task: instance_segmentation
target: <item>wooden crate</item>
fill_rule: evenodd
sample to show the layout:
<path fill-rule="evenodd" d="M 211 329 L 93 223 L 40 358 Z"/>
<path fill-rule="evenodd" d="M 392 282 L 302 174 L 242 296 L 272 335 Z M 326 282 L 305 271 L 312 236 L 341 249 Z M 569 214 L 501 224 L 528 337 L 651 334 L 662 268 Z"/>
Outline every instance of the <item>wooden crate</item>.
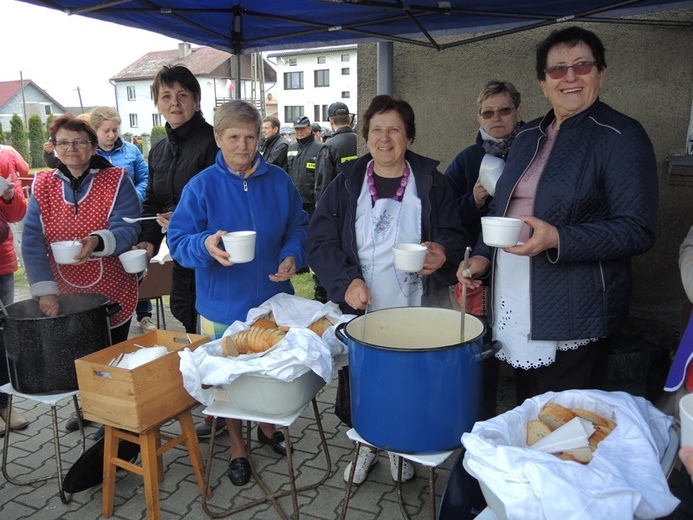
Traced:
<path fill-rule="evenodd" d="M 210 340 L 205 336 L 162 330 L 155 330 L 77 359 L 75 362 L 84 418 L 90 420 L 138 433 L 144 432 L 197 403 L 183 387 L 182 375 L 179 369 L 180 356 L 176 352 L 188 346 L 192 350 Z M 137 350 L 136 344 L 147 347 L 157 345 L 166 346 L 171 352 L 162 357 L 130 370 L 108 366 L 109 362 L 121 353 L 130 353 Z M 193 342 L 188 343 L 188 335 Z"/>

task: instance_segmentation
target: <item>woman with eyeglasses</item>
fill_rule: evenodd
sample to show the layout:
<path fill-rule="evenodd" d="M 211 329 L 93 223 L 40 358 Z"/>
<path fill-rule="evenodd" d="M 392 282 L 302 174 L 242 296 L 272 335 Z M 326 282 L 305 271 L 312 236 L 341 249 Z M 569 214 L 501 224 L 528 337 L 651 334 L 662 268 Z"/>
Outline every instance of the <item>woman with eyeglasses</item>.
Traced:
<path fill-rule="evenodd" d="M 491 321 L 494 337 L 503 346 L 497 357 L 514 367 L 518 402 L 544 392 L 602 387 L 609 353 L 609 337 L 619 332 L 627 316 L 631 287 L 631 257 L 647 252 L 654 244 L 658 197 L 657 168 L 652 144 L 641 124 L 600 101 L 599 94 L 606 75 L 605 50 L 596 34 L 575 26 L 551 33 L 536 49 L 536 71 L 539 85 L 553 107 L 544 117 L 526 124 L 517 134 L 490 207 L 490 215 L 520 218 L 524 222 L 518 245 L 501 250 L 484 245 L 482 236 L 474 249 L 468 270 L 458 268 L 458 280 L 471 288 L 479 287 L 492 268 L 493 303 Z"/>
<path fill-rule="evenodd" d="M 56 316 L 60 311 L 57 295 L 69 293 L 96 293 L 106 295 L 110 301 L 121 303 L 122 309 L 109 318 L 112 342 L 117 343 L 127 340 L 131 318 L 137 302 L 137 276 L 125 272 L 118 255 L 132 248 L 139 234 L 139 226 L 125 223 L 123 217 L 137 218 L 140 214 L 140 203 L 132 180 L 126 169 L 112 166 L 110 162 L 97 154 L 98 140 L 96 133 L 88 122 L 68 114 L 55 118 L 49 130 L 59 161 L 55 169 L 37 172 L 32 187 L 32 194 L 25 217 L 22 247 L 24 269 L 30 284 L 30 295 L 38 300 L 40 310 L 47 316 Z M 75 258 L 76 264 L 60 265 L 55 262 L 50 244 L 54 242 L 76 240 L 83 246 Z"/>

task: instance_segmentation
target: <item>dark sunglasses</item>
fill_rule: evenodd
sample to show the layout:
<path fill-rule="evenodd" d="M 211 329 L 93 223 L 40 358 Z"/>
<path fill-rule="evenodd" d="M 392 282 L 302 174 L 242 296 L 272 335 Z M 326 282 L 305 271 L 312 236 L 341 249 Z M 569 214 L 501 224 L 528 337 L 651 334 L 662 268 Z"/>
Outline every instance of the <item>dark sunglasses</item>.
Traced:
<path fill-rule="evenodd" d="M 497 113 L 503 117 L 510 115 L 515 108 L 516 107 L 506 107 L 496 110 L 487 110 L 480 113 L 481 117 L 486 120 L 491 119 Z"/>
<path fill-rule="evenodd" d="M 543 72 L 553 79 L 560 79 L 566 76 L 569 69 L 572 69 L 576 75 L 586 75 L 590 73 L 592 69 L 597 63 L 594 61 L 582 61 L 570 66 L 562 65 L 547 67 Z"/>

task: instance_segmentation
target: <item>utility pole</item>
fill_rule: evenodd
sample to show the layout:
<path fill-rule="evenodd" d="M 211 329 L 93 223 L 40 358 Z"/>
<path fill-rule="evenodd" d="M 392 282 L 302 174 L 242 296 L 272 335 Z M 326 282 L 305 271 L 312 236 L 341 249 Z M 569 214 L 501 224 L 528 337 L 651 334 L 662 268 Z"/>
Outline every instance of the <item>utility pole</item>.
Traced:
<path fill-rule="evenodd" d="M 26 106 L 25 92 L 24 88 L 23 73 L 24 72 L 20 71 L 20 79 L 22 98 L 23 114 L 24 118 L 24 122 L 26 130 L 28 131 L 28 122 Z"/>
<path fill-rule="evenodd" d="M 84 113 L 84 108 L 83 106 L 81 94 L 80 88 L 79 85 L 76 89 L 76 90 L 78 94 L 80 105 L 81 113 Z"/>

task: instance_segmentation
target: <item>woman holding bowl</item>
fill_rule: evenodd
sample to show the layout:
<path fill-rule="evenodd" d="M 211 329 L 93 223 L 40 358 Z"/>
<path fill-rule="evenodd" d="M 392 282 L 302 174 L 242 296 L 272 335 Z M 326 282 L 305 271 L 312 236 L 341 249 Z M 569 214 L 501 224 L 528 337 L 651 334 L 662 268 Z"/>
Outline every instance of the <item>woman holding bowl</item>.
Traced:
<path fill-rule="evenodd" d="M 405 306 L 421 306 L 450 307 L 449 287 L 455 283 L 455 272 L 468 241 L 461 225 L 455 199 L 442 174 L 436 169 L 439 163 L 410 151 L 416 132 L 414 112 L 407 102 L 382 94 L 373 99 L 363 118 L 362 136 L 366 139 L 369 153 L 359 159 L 341 165 L 341 173 L 326 189 L 311 221 L 308 242 L 309 263 L 326 288 L 328 298 L 339 305 L 344 313 L 362 314 L 366 308 L 373 310 Z M 405 273 L 394 268 L 392 246 L 399 243 L 422 243 L 427 249 L 424 267 L 417 273 Z M 342 369 L 339 374 L 337 414 L 345 423 L 350 424 L 350 404 L 348 390 L 348 370 Z M 359 454 L 353 482 L 362 483 L 377 460 L 377 453 L 364 447 Z M 409 462 L 404 461 L 402 472 L 403 481 L 413 478 L 415 472 Z M 398 468 L 396 458 L 390 454 L 391 475 L 396 481 Z M 344 478 L 348 480 L 351 464 L 345 469 Z"/>
<path fill-rule="evenodd" d="M 553 107 L 545 116 L 522 127 L 515 140 L 505 168 L 497 185 L 490 215 L 520 218 L 524 223 L 518 246 L 494 250 L 480 241 L 475 248 L 468 272 L 460 266 L 457 277 L 470 288 L 478 287 L 493 265 L 493 332 L 503 347 L 497 357 L 515 367 L 517 402 L 545 392 L 601 387 L 605 376 L 610 336 L 620 331 L 628 311 L 631 286 L 631 257 L 645 252 L 654 245 L 658 197 L 657 170 L 653 147 L 641 124 L 601 102 L 598 96 L 605 80 L 606 66 L 604 45 L 594 33 L 576 26 L 551 33 L 536 49 L 536 71 L 539 85 Z"/>
<path fill-rule="evenodd" d="M 156 220 L 142 221 L 142 230 L 137 248 L 146 249 L 150 258 L 156 254 L 161 243 L 173 212 L 180 200 L 183 188 L 193 176 L 214 163 L 218 148 L 215 142 L 213 128 L 205 120 L 200 110 L 201 89 L 199 83 L 190 70 L 183 66 L 163 66 L 156 76 L 152 86 L 155 105 L 166 121 L 167 138 L 154 145 L 149 155 L 149 176 L 145 198 L 142 204 L 142 216 L 158 216 Z M 195 311 L 195 277 L 193 271 L 182 266 L 174 260 L 170 304 L 172 314 L 184 325 L 186 332 L 193 333 L 197 331 L 197 315 Z"/>
<path fill-rule="evenodd" d="M 123 308 L 109 319 L 113 344 L 127 340 L 131 318 L 137 302 L 137 277 L 124 271 L 118 255 L 130 249 L 136 242 L 140 226 L 123 222 L 123 217 L 137 218 L 140 213 L 140 205 L 133 182 L 125 169 L 113 166 L 97 153 L 97 135 L 88 122 L 67 114 L 54 119 L 50 129 L 50 135 L 59 159 L 58 168 L 37 173 L 32 186 L 32 194 L 24 222 L 22 249 L 25 270 L 30 286 L 31 296 L 38 299 L 40 309 L 46 316 L 55 316 L 60 312 L 57 295 L 68 293 L 99 293 L 120 304 Z M 69 265 L 57 265 L 50 246 L 53 242 L 75 240 L 81 244 L 81 250 L 74 258 L 79 262 Z"/>
<path fill-rule="evenodd" d="M 172 257 L 185 268 L 194 270 L 197 290 L 196 308 L 200 316 L 201 332 L 217 340 L 233 322 L 246 320 L 248 311 L 280 292 L 295 293 L 290 280 L 299 268 L 308 263 L 304 247 L 307 234 L 308 216 L 302 209 L 301 197 L 287 173 L 276 165 L 268 165 L 257 151 L 262 122 L 259 112 L 246 101 L 236 100 L 220 106 L 215 113 L 214 135 L 220 149 L 214 164 L 189 181 L 169 224 L 168 241 Z M 241 432 L 241 421 L 227 419 L 231 444 L 231 459 L 227 475 L 235 486 L 243 486 L 251 478 L 247 447 Z M 257 232 L 254 261 L 235 264 L 227 251 L 221 247 L 222 236 L 231 231 L 253 231 Z M 286 454 L 285 437 L 273 424 L 259 424 L 257 432 L 257 439 L 282 455 Z"/>

